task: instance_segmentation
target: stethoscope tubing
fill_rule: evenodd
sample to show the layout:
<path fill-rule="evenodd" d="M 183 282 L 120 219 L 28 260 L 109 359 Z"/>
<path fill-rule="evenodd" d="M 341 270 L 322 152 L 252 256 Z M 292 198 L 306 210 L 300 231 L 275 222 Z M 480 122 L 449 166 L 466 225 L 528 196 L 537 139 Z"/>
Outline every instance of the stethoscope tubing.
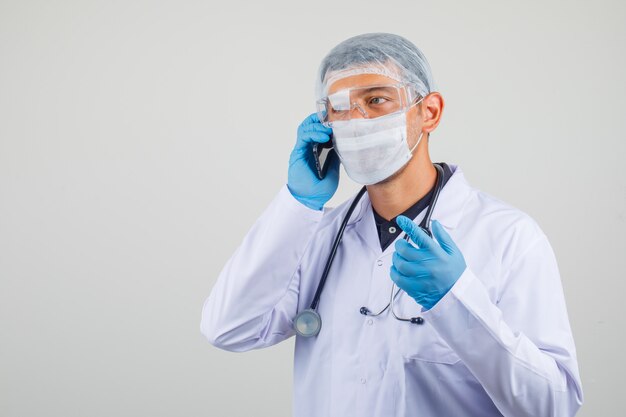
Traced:
<path fill-rule="evenodd" d="M 318 322 L 317 331 L 311 335 L 316 335 L 321 326 L 321 318 L 316 310 L 320 300 L 322 291 L 328 276 L 339 245 L 348 222 L 356 206 L 366 191 L 366 186 L 363 186 L 358 193 L 352 202 L 342 222 L 334 240 L 319 283 L 309 308 L 301 313 L 307 312 L 315 316 Z M 434 192 L 429 202 L 428 208 L 424 217 L 418 226 L 432 238 L 432 233 L 429 226 L 431 216 L 442 188 L 443 178 L 443 170 L 438 164 L 433 164 L 437 171 L 437 177 Z M 404 239 L 409 241 L 409 237 L 405 232 Z"/>
<path fill-rule="evenodd" d="M 351 204 L 341 224 L 332 246 L 329 256 L 326 263 L 317 289 L 309 309 L 315 310 L 316 309 L 320 299 L 322 290 L 324 286 L 334 259 L 346 226 L 357 204 L 366 191 L 366 186 L 363 186 Z"/>

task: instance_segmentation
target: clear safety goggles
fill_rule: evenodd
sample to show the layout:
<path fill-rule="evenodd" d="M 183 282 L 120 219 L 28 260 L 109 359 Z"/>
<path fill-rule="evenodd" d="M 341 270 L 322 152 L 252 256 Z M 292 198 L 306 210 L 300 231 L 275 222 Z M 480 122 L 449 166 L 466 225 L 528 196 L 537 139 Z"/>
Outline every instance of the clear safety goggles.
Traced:
<path fill-rule="evenodd" d="M 378 85 L 369 85 L 350 88 L 340 90 L 317 101 L 317 111 L 320 122 L 326 126 L 332 126 L 332 121 L 349 120 L 353 118 L 375 118 L 403 111 L 413 104 L 421 97 L 412 86 L 404 84 L 380 84 Z"/>

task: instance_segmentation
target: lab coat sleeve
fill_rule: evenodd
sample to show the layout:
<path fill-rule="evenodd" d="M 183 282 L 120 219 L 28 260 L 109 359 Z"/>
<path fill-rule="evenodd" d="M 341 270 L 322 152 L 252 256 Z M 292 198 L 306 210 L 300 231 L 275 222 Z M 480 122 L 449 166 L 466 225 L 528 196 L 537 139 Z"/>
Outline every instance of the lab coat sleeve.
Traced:
<path fill-rule="evenodd" d="M 297 311 L 300 272 L 299 267 L 302 257 L 313 238 L 317 227 L 324 212 L 308 208 L 295 199 L 285 184 L 248 232 L 239 246 L 224 266 L 202 309 L 201 332 L 211 344 L 225 350 L 240 352 L 270 346 L 293 336 L 292 321 Z"/>
<path fill-rule="evenodd" d="M 483 282 L 467 267 L 460 278 L 446 295 L 430 310 L 423 312 L 423 318 L 429 321 L 440 335 L 457 354 L 480 383 L 503 415 L 519 417 L 526 416 L 574 416 L 582 404 L 583 396 L 574 342 L 569 323 L 562 286 L 554 253 L 546 237 L 542 236 L 536 239 L 505 273 L 502 290 L 496 300 L 492 301 Z"/>

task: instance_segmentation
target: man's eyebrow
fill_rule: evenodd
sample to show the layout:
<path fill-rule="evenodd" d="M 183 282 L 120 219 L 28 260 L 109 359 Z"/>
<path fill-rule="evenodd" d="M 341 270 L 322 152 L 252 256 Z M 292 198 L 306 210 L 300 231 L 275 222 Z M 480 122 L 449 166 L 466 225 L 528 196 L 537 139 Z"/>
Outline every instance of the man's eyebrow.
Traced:
<path fill-rule="evenodd" d="M 394 87 L 388 86 L 375 86 L 373 87 L 365 88 L 361 90 L 362 92 L 367 93 L 378 90 L 389 90 L 393 88 Z"/>

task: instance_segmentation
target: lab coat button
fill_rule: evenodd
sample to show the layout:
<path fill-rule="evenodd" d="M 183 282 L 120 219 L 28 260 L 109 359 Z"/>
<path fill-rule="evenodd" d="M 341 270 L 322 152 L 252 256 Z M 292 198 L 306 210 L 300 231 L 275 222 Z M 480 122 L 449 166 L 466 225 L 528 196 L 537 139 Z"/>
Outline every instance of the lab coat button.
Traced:
<path fill-rule="evenodd" d="M 383 261 L 382 260 L 378 260 L 377 263 L 378 266 L 382 266 L 383 265 Z"/>
<path fill-rule="evenodd" d="M 365 378 L 361 378 L 360 381 L 363 385 L 364 384 L 366 383 L 366 379 Z"/>
<path fill-rule="evenodd" d="M 367 322 L 368 325 L 372 325 L 373 324 L 373 320 L 372 319 L 368 319 Z"/>

